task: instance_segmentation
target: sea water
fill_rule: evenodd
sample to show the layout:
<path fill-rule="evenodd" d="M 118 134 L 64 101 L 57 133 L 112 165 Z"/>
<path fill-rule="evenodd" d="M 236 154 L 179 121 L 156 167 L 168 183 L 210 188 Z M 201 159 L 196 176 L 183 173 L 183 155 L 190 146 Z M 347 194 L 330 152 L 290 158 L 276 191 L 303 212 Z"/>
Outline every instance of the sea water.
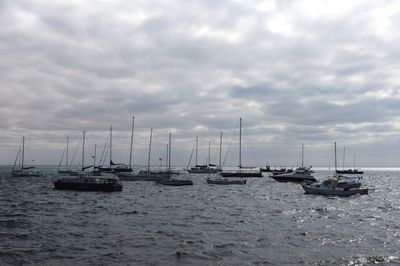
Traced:
<path fill-rule="evenodd" d="M 56 169 L 52 167 L 41 167 L 44 177 L 26 178 L 14 178 L 9 176 L 9 168 L 0 168 L 0 265 L 232 265 L 400 265 L 400 171 L 367 170 L 363 176 L 363 185 L 371 189 L 369 195 L 357 195 L 346 198 L 306 195 L 299 184 L 279 183 L 268 177 L 266 172 L 264 178 L 249 178 L 246 185 L 219 186 L 206 184 L 207 175 L 182 174 L 176 178 L 191 178 L 195 185 L 184 187 L 168 187 L 149 182 L 123 182 L 123 192 L 93 192 L 61 191 L 53 189 Z M 331 172 L 319 170 L 315 174 L 317 179 L 324 180 Z"/>

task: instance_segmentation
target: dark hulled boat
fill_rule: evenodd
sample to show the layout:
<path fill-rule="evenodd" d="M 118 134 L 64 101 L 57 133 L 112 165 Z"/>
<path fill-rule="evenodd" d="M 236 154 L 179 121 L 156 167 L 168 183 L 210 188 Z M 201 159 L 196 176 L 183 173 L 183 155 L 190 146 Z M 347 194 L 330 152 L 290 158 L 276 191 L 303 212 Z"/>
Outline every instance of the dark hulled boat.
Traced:
<path fill-rule="evenodd" d="M 117 191 L 122 191 L 122 185 L 117 177 L 111 174 L 100 174 L 98 175 L 94 173 L 90 172 L 83 172 L 74 177 L 64 177 L 59 179 L 54 182 L 54 188 L 58 190 L 67 190 L 90 191 L 104 191 L 108 192 Z"/>
<path fill-rule="evenodd" d="M 336 170 L 336 173 L 339 174 L 364 174 L 364 171 L 363 171 L 356 169 L 348 169 L 344 170 Z"/>
<path fill-rule="evenodd" d="M 84 170 L 89 167 L 84 167 L 84 157 L 85 135 L 85 130 L 83 133 L 82 156 L 82 171 L 75 176 L 71 176 L 67 177 L 64 176 L 54 181 L 54 188 L 58 190 L 67 190 L 90 191 L 105 191 L 109 192 L 122 190 L 122 185 L 120 182 L 118 177 L 113 174 L 109 173 L 103 173 L 97 170 L 85 172 Z"/>

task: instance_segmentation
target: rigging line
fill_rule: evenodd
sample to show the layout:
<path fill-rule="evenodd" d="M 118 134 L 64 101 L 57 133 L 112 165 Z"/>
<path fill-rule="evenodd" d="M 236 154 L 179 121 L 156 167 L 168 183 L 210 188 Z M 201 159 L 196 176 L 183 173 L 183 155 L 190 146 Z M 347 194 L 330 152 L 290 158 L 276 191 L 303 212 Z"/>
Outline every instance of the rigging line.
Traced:
<path fill-rule="evenodd" d="M 193 144 L 193 146 L 190 157 L 189 161 L 187 165 L 187 170 L 189 167 L 191 162 L 195 147 L 196 144 Z"/>
<path fill-rule="evenodd" d="M 17 160 L 18 160 L 20 156 L 22 143 L 21 142 L 18 150 L 17 155 L 16 157 L 13 165 L 12 170 L 14 170 L 15 164 L 16 166 Z"/>
<path fill-rule="evenodd" d="M 76 148 L 71 161 L 69 165 L 72 165 L 74 161 L 76 155 L 82 141 L 82 137 L 83 139 L 82 135 L 79 140 L 78 144 Z"/>
<path fill-rule="evenodd" d="M 246 128 L 244 125 L 243 121 L 242 123 L 242 126 L 245 130 L 245 134 L 247 137 L 247 143 L 249 144 L 250 150 L 254 158 L 253 158 L 259 167 L 260 164 L 261 165 L 257 158 L 255 153 L 254 150 L 252 143 L 250 141 L 250 137 Z"/>
<path fill-rule="evenodd" d="M 59 169 L 62 163 L 64 156 L 64 155 L 66 151 L 65 149 L 64 149 L 59 163 L 58 168 Z"/>
<path fill-rule="evenodd" d="M 235 131 L 234 129 L 234 133 L 231 139 L 231 141 L 229 145 L 224 159 L 221 167 L 223 167 L 224 166 L 228 156 L 231 146 L 233 142 L 234 137 L 236 136 L 237 130 L 239 127 L 239 122 L 236 126 Z"/>
<path fill-rule="evenodd" d="M 105 165 L 104 164 L 105 159 L 104 158 L 104 162 L 103 159 L 103 155 L 104 157 L 105 158 L 106 156 L 105 157 L 104 154 L 108 144 L 108 142 L 110 135 L 108 134 L 105 144 L 104 144 L 101 156 L 99 162 L 101 165 Z"/>

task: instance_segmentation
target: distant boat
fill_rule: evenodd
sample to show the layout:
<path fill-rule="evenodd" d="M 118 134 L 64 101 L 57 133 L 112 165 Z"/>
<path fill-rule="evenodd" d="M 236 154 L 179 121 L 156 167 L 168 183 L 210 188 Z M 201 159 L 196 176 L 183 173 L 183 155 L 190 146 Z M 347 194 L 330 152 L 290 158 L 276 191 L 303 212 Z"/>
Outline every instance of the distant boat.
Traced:
<path fill-rule="evenodd" d="M 351 196 L 357 194 L 368 194 L 368 188 L 353 188 L 355 189 L 349 188 L 342 188 L 337 186 L 337 181 L 330 179 L 326 180 L 325 180 L 321 183 L 311 183 L 301 184 L 305 192 L 305 194 L 326 195 L 335 196 Z"/>
<path fill-rule="evenodd" d="M 368 188 L 360 188 L 361 184 L 358 179 L 347 177 L 341 176 L 337 177 L 333 176 L 328 179 L 320 183 L 315 183 L 317 182 L 311 183 L 307 182 L 302 184 L 302 186 L 306 194 L 326 195 L 339 196 L 351 196 L 357 194 L 368 194 Z M 334 145 L 335 149 L 335 173 L 337 169 L 336 148 L 336 141 Z"/>
<path fill-rule="evenodd" d="M 246 184 L 247 179 L 237 179 L 225 178 L 221 178 L 221 175 L 218 175 L 218 178 L 214 179 L 210 178 L 207 178 L 206 182 L 209 184 L 222 185 L 226 185 L 237 184 L 242 185 Z M 220 152 L 219 150 L 220 157 L 220 161 L 219 163 L 220 167 L 219 167 L 221 170 L 221 163 L 222 145 L 222 131 L 220 134 Z"/>
<path fill-rule="evenodd" d="M 39 177 L 43 175 L 38 171 L 36 170 L 32 170 L 36 167 L 31 166 L 29 167 L 25 167 L 24 164 L 24 148 L 25 138 L 23 135 L 22 142 L 22 152 L 21 150 L 21 146 L 20 149 L 18 151 L 14 164 L 11 171 L 11 175 L 14 177 Z M 16 168 L 17 161 L 20 156 L 21 155 L 20 161 L 21 159 L 21 164 L 19 169 Z"/>
<path fill-rule="evenodd" d="M 57 172 L 62 175 L 69 175 L 74 176 L 78 174 L 78 171 L 71 169 L 70 170 L 69 160 L 69 156 L 68 158 L 69 152 L 69 136 L 67 136 L 66 149 L 63 153 L 58 166 Z M 65 164 L 65 166 L 63 170 L 61 167 L 61 165 L 63 160 L 64 154 L 66 155 Z M 78 145 L 79 147 L 79 144 Z"/>
<path fill-rule="evenodd" d="M 240 128 L 239 133 L 239 167 L 238 171 L 223 171 L 219 173 L 222 177 L 237 177 L 241 178 L 258 177 L 262 177 L 262 174 L 260 170 L 255 170 L 257 171 L 251 170 L 243 170 L 247 167 L 242 167 L 241 154 L 241 147 L 242 127 L 242 118 L 240 118 L 239 127 Z M 246 168 L 248 169 L 250 169 L 250 168 Z"/>
<path fill-rule="evenodd" d="M 67 190 L 90 191 L 105 191 L 109 192 L 122 190 L 122 185 L 119 180 L 118 177 L 113 174 L 109 173 L 103 173 L 99 171 L 90 171 L 85 172 L 84 170 L 90 167 L 84 167 L 84 158 L 85 136 L 85 131 L 83 131 L 82 156 L 82 167 L 81 171 L 76 176 L 66 177 L 59 178 L 58 180 L 54 181 L 54 188 L 58 190 Z"/>
<path fill-rule="evenodd" d="M 273 169 L 268 165 L 264 166 L 266 167 L 261 167 L 260 170 L 262 172 L 271 172 L 273 174 L 277 174 L 288 173 L 293 172 L 293 169 L 289 168 L 282 167 L 278 169 L 276 167 Z"/>
<path fill-rule="evenodd" d="M 301 161 L 301 167 L 299 167 L 294 171 L 289 173 L 275 174 L 271 175 L 270 178 L 272 178 L 280 182 L 304 182 L 308 181 L 309 182 L 313 182 L 317 181 L 314 176 L 311 175 L 312 171 L 311 172 L 311 167 L 304 167 L 304 144 L 302 144 Z"/>
<path fill-rule="evenodd" d="M 176 179 L 169 178 L 165 179 L 154 181 L 158 184 L 172 186 L 184 186 L 193 185 L 193 183 L 191 180 L 177 179 Z M 170 132 L 169 136 L 168 155 L 168 173 L 171 168 L 171 147 L 172 149 L 171 142 L 171 136 L 172 134 Z"/>
<path fill-rule="evenodd" d="M 98 166 L 97 169 L 102 172 L 112 173 L 131 172 L 132 172 L 131 162 L 127 165 L 119 163 L 114 163 L 112 159 L 112 126 L 110 126 L 109 143 L 109 165 L 107 166 Z M 132 150 L 132 140 L 134 125 L 134 116 L 133 118 L 132 124 L 131 143 L 131 152 Z M 131 153 L 130 151 L 130 161 L 131 159 L 132 151 Z"/>
<path fill-rule="evenodd" d="M 120 179 L 120 180 L 127 181 L 155 181 L 159 180 L 168 179 L 171 177 L 171 172 L 173 171 L 154 171 L 150 169 L 151 153 L 152 139 L 153 129 L 151 129 L 150 132 L 150 138 L 148 151 L 147 170 L 142 170 L 137 173 L 134 172 L 128 173 L 121 172 L 117 174 Z"/>
<path fill-rule="evenodd" d="M 189 173 L 196 174 L 202 174 L 217 173 L 221 171 L 221 169 L 216 167 L 216 165 L 210 163 L 210 140 L 209 143 L 208 154 L 207 163 L 204 165 L 202 165 L 198 164 L 198 137 L 196 137 L 195 152 L 195 167 L 188 168 L 187 170 Z M 192 154 L 191 154 L 188 166 L 189 167 L 192 156 Z"/>
<path fill-rule="evenodd" d="M 356 170 L 355 163 L 355 155 L 354 153 L 353 165 L 353 169 L 344 169 L 345 159 L 345 148 L 344 146 L 343 153 L 343 169 L 341 170 L 336 170 L 336 173 L 339 174 L 364 174 L 364 171 L 357 169 Z"/>

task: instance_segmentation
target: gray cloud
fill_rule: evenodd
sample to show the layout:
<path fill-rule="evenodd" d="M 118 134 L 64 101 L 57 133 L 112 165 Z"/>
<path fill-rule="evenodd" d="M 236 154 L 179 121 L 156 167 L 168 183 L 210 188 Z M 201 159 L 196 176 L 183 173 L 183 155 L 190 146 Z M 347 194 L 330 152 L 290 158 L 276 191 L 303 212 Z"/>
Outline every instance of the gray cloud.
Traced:
<path fill-rule="evenodd" d="M 248 139 L 247 146 L 253 146 L 253 152 L 244 150 L 247 163 L 296 164 L 300 143 L 305 142 L 310 149 L 308 157 L 311 165 L 331 165 L 332 141 L 337 141 L 360 153 L 360 165 L 396 166 L 393 156 L 399 155 L 394 148 L 400 143 L 396 135 L 399 125 L 398 48 L 399 32 L 397 28 L 400 10 L 393 1 L 351 2 L 321 5 L 316 1 L 168 1 L 119 1 L 96 3 L 83 3 L 40 1 L 1 1 L 0 6 L 0 23 L 7 26 L 0 28 L 0 111 L 1 145 L 0 163 L 7 164 L 12 162 L 22 135 L 27 135 L 32 155 L 38 162 L 54 164 L 63 147 L 67 134 L 79 139 L 82 130 L 88 130 L 89 145 L 104 143 L 107 136 L 107 128 L 112 124 L 115 129 L 115 160 L 127 161 L 131 117 L 135 114 L 137 121 L 135 136 L 135 161 L 144 164 L 150 128 L 155 128 L 155 153 L 163 153 L 169 131 L 173 132 L 175 147 L 175 164 L 186 164 L 195 136 L 199 136 L 207 146 L 207 140 L 217 143 L 220 130 L 224 132 L 224 143 L 232 140 L 239 117 L 243 117 Z M 234 148 L 228 164 L 237 165 Z"/>

